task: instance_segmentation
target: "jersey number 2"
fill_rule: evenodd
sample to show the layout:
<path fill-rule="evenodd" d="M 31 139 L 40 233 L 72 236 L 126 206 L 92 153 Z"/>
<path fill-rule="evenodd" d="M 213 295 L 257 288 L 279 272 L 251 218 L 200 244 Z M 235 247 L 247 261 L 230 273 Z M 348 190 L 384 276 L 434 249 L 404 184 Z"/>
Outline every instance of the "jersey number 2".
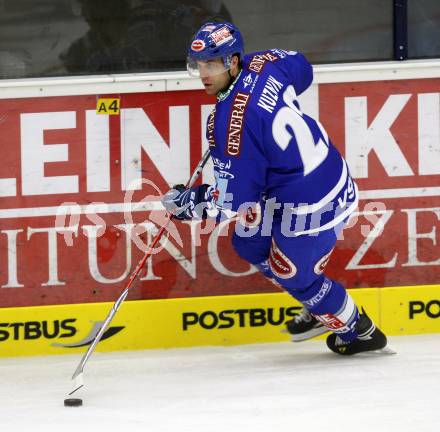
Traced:
<path fill-rule="evenodd" d="M 279 147 L 284 151 L 288 146 L 293 136 L 287 128 L 289 125 L 293 132 L 298 146 L 304 169 L 304 175 L 309 174 L 323 162 L 327 156 L 329 149 L 327 134 L 320 123 L 315 121 L 321 132 L 324 138 L 324 141 L 321 137 L 316 144 L 309 126 L 303 117 L 303 113 L 295 106 L 294 102 L 297 98 L 293 85 L 289 85 L 283 95 L 283 99 L 287 106 L 282 107 L 277 113 L 274 119 L 272 127 L 272 133 L 275 140 Z"/>

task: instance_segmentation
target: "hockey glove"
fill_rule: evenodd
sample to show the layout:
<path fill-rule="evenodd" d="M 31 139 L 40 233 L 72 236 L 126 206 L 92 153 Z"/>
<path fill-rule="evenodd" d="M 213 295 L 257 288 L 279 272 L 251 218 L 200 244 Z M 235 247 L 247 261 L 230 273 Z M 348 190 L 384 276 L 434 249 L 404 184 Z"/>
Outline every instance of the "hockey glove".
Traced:
<path fill-rule="evenodd" d="M 205 184 L 188 189 L 186 189 L 184 185 L 179 184 L 170 189 L 162 198 L 162 204 L 169 213 L 173 214 L 175 218 L 180 220 L 203 219 L 207 218 L 206 210 L 209 200 L 207 190 L 208 192 L 209 185 Z"/>

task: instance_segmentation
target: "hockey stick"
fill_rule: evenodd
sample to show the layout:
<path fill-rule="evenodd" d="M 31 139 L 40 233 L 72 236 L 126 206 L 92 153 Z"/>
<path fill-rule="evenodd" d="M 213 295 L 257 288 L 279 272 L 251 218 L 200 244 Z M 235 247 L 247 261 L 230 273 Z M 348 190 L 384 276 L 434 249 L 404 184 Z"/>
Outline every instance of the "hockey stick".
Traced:
<path fill-rule="evenodd" d="M 73 388 L 69 395 L 71 395 L 78 390 L 84 385 L 83 378 L 83 371 L 84 367 L 114 316 L 125 299 L 134 281 L 135 281 L 144 265 L 162 236 L 166 228 L 174 216 L 171 214 L 167 214 L 167 219 L 158 232 L 149 247 L 131 275 L 127 286 L 113 305 L 105 321 L 86 352 L 83 356 L 72 377 L 73 383 Z M 188 188 L 192 187 L 202 171 L 204 166 L 209 158 L 210 153 L 209 148 L 205 153 L 194 171 L 186 186 Z"/>

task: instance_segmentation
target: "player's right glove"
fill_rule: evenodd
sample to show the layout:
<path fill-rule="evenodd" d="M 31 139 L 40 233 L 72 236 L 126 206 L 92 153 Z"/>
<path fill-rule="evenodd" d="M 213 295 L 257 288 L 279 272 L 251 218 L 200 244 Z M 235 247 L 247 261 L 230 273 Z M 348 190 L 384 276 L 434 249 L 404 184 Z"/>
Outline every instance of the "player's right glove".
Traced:
<path fill-rule="evenodd" d="M 205 184 L 188 189 L 186 189 L 184 185 L 180 184 L 170 189 L 162 198 L 162 203 L 166 210 L 179 220 L 204 219 L 207 217 L 206 211 L 208 199 L 207 190 L 208 192 L 209 185 Z"/>

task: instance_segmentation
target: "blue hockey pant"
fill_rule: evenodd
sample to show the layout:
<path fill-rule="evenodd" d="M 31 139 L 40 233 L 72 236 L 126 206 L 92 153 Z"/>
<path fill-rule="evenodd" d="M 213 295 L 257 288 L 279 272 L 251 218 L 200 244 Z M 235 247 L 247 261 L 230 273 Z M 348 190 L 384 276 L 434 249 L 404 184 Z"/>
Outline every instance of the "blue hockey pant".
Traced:
<path fill-rule="evenodd" d="M 350 342 L 357 336 L 354 327 L 359 315 L 358 310 L 352 298 L 343 286 L 338 282 L 327 277 L 324 272 L 325 268 L 343 225 L 311 235 L 286 236 L 282 233 L 281 224 L 274 221 L 271 235 L 262 236 L 260 231 L 249 237 L 244 237 L 234 233 L 232 243 L 239 256 L 254 265 L 266 276 L 273 279 L 304 306 L 311 314 L 342 339 Z"/>

